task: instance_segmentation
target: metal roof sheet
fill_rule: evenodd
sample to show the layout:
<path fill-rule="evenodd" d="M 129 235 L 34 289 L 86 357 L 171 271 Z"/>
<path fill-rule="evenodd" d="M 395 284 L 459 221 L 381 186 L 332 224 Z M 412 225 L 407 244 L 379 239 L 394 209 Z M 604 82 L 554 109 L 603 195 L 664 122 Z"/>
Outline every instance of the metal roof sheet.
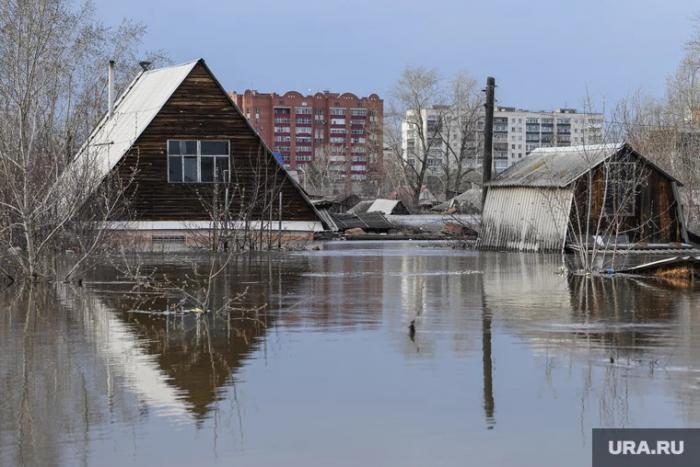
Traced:
<path fill-rule="evenodd" d="M 588 171 L 623 149 L 624 144 L 602 144 L 595 145 L 543 148 L 538 148 L 532 151 L 530 155 L 506 170 L 489 182 L 487 186 L 532 187 L 565 187 Z"/>
<path fill-rule="evenodd" d="M 355 214 L 361 214 L 366 213 L 369 208 L 373 203 L 375 201 L 371 200 L 363 200 L 359 202 L 354 206 L 348 210 L 348 213 Z"/>
<path fill-rule="evenodd" d="M 391 215 L 393 210 L 397 206 L 400 201 L 398 200 L 380 199 L 376 199 L 367 210 L 367 213 L 374 212 L 380 212 L 386 215 Z"/>
<path fill-rule="evenodd" d="M 367 231 L 386 231 L 395 227 L 391 222 L 387 220 L 381 212 L 372 212 L 374 213 L 352 214 L 332 214 L 334 220 L 338 230 L 343 231 L 353 228 L 361 228 Z"/>
<path fill-rule="evenodd" d="M 60 190 L 70 189 L 78 184 L 86 184 L 86 173 L 90 173 L 88 193 L 97 187 L 122 158 L 163 107 L 171 96 L 200 60 L 196 60 L 184 64 L 145 71 L 140 73 L 125 90 L 115 103 L 112 115 L 106 114 L 80 149 L 56 186 Z"/>

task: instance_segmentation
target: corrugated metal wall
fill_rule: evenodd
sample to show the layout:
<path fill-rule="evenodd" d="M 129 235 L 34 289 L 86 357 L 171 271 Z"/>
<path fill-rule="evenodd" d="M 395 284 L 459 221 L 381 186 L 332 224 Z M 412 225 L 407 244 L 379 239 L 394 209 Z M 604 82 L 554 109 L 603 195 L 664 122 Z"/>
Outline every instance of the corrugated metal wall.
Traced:
<path fill-rule="evenodd" d="M 560 251 L 564 244 L 573 194 L 573 189 L 512 187 L 490 187 L 484 207 L 481 234 L 478 246 L 483 249 L 505 249 L 527 251 Z"/>

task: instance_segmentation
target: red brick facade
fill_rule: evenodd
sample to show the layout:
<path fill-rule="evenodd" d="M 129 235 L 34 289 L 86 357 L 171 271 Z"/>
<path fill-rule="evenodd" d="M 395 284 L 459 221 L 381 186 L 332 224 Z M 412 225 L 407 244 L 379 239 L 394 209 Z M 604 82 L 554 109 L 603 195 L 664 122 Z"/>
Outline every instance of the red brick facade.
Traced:
<path fill-rule="evenodd" d="M 335 171 L 344 173 L 352 180 L 365 180 L 369 169 L 382 156 L 383 101 L 375 93 L 361 99 L 351 93 L 342 94 L 322 92 L 306 96 L 292 90 L 281 95 L 274 93 L 260 93 L 254 90 L 246 90 L 243 94 L 231 93 L 232 97 L 243 113 L 273 151 L 281 153 L 287 167 L 294 169 L 301 168 L 323 155 Z"/>

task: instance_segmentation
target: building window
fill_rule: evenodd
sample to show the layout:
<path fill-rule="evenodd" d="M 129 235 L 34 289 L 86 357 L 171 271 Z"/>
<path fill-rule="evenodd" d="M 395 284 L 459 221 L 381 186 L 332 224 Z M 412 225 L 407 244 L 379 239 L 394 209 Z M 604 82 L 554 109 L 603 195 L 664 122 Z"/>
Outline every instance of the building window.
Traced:
<path fill-rule="evenodd" d="M 331 107 L 329 110 L 330 115 L 333 116 L 345 116 L 345 108 L 337 107 Z"/>
<path fill-rule="evenodd" d="M 168 182 L 173 183 L 211 183 L 219 181 L 225 181 L 230 169 L 229 155 L 230 151 L 229 142 L 224 140 L 217 141 L 211 140 L 168 140 L 167 144 L 168 158 Z"/>
<path fill-rule="evenodd" d="M 351 111 L 351 116 L 366 116 L 367 114 L 367 109 L 361 108 L 352 108 Z"/>

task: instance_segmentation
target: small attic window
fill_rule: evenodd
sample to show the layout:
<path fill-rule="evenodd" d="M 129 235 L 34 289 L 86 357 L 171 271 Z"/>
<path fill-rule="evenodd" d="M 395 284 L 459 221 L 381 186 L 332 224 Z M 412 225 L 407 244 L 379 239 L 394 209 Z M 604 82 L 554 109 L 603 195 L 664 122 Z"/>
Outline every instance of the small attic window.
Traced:
<path fill-rule="evenodd" d="M 168 182 L 173 183 L 213 183 L 226 181 L 230 168 L 229 157 L 230 153 L 229 142 L 225 140 L 168 140 L 167 144 L 168 158 Z"/>

